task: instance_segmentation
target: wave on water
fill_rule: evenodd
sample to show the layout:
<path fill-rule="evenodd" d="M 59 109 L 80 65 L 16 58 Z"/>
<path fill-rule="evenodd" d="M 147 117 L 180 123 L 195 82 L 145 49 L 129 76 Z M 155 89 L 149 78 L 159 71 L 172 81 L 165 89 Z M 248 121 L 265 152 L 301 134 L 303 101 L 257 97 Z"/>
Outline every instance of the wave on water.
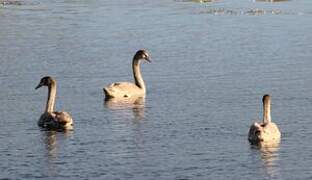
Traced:
<path fill-rule="evenodd" d="M 203 10 L 199 12 L 199 14 L 203 14 L 222 15 L 248 15 L 252 16 L 267 15 L 303 15 L 307 13 L 299 12 L 295 12 L 285 11 L 277 9 L 265 9 L 255 8 L 243 10 L 230 9 L 222 8 L 208 8 L 210 9 Z"/>
<path fill-rule="evenodd" d="M 248 15 L 252 16 L 269 15 L 301 15 L 312 14 L 312 12 L 301 12 L 291 11 L 276 9 L 271 9 L 255 8 L 257 7 L 247 9 L 239 8 L 241 9 L 236 8 L 232 8 L 220 7 L 220 5 L 224 3 L 218 0 L 173 0 L 176 2 L 205 3 L 210 4 L 208 5 L 207 5 L 205 9 L 200 11 L 198 14 L 202 14 L 221 15 Z M 252 2 L 267 3 L 279 3 L 292 1 L 290 0 L 251 0 Z M 213 4 L 218 4 L 219 7 L 212 7 L 216 5 Z"/>

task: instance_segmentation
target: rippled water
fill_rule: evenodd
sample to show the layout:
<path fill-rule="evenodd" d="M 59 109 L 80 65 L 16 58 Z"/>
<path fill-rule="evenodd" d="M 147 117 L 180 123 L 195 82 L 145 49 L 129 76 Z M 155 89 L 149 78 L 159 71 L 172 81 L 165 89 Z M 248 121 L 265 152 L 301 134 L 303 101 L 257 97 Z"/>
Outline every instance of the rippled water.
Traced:
<path fill-rule="evenodd" d="M 19 179 L 166 179 L 312 179 L 312 147 L 310 138 L 312 130 L 311 122 L 312 94 L 311 32 L 312 0 L 295 0 L 272 3 L 247 0 L 221 0 L 210 3 L 197 3 L 201 1 L 162 0 L 154 1 L 141 0 L 123 1 L 69 0 L 39 1 L 27 0 L 18 5 L 0 5 L 0 114 L 0 178 Z M 141 64 L 148 91 L 146 99 L 135 104 L 115 104 L 111 102 L 104 103 L 102 87 L 112 82 L 132 79 L 131 59 L 136 50 L 146 48 L 152 56 L 153 64 Z M 37 126 L 37 121 L 43 110 L 47 89 L 33 90 L 43 75 L 50 75 L 58 79 L 57 109 L 71 112 L 75 122 L 75 131 L 66 133 L 41 131 Z M 250 124 L 262 115 L 261 97 L 266 92 L 272 95 L 272 117 L 283 132 L 280 147 L 259 149 L 248 145 L 247 134 Z"/>

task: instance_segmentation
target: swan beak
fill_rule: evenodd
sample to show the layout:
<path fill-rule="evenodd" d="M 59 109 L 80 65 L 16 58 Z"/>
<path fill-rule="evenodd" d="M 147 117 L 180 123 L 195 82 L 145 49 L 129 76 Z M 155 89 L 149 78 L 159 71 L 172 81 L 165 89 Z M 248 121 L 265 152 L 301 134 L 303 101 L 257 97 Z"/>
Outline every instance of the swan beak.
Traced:
<path fill-rule="evenodd" d="M 35 87 L 35 91 L 36 90 L 42 86 L 43 85 L 39 84 Z"/>
<path fill-rule="evenodd" d="M 148 57 L 144 58 L 150 63 L 152 62 L 150 58 Z"/>

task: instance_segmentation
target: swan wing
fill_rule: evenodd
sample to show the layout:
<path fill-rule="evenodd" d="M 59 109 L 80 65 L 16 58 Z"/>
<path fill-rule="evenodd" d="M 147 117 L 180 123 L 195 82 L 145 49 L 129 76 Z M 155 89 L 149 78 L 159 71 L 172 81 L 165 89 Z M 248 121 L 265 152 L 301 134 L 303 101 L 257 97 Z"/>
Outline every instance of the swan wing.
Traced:
<path fill-rule="evenodd" d="M 265 126 L 264 127 L 265 130 L 270 133 L 270 136 L 274 139 L 280 139 L 281 135 L 280 131 L 278 127 L 275 123 L 271 122 Z"/>
<path fill-rule="evenodd" d="M 72 126 L 72 119 L 68 112 L 55 112 L 49 113 L 51 112 L 46 112 L 42 114 L 38 122 L 38 126 L 49 129 L 66 129 Z"/>
<path fill-rule="evenodd" d="M 112 97 L 130 97 L 140 95 L 142 94 L 142 90 L 136 85 L 132 83 L 128 82 L 116 82 L 118 83 L 113 83 L 110 85 L 104 88 L 105 93 L 109 96 Z"/>
<path fill-rule="evenodd" d="M 54 112 L 55 116 L 54 118 L 55 120 L 56 121 L 62 125 L 71 124 L 72 124 L 72 119 L 69 113 L 65 112 Z"/>
<path fill-rule="evenodd" d="M 38 121 L 38 126 L 41 127 L 45 128 L 49 126 L 54 120 L 54 118 L 52 114 L 53 113 L 51 113 L 46 112 L 41 115 L 39 120 Z"/>

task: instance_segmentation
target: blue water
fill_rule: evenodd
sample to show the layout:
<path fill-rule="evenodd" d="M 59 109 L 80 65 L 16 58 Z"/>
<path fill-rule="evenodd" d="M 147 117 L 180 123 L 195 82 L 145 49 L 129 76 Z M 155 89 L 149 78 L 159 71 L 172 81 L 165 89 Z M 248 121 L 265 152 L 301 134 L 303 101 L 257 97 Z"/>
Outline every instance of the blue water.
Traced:
<path fill-rule="evenodd" d="M 160 0 L 156 1 L 139 0 L 125 1 L 68 0 L 40 1 L 28 0 L 19 5 L 0 5 L 0 145 L 0 178 L 17 179 L 155 179 L 312 179 L 312 146 L 310 140 L 312 129 L 311 123 L 312 91 L 311 34 L 312 0 L 296 0 L 271 3 L 247 0 L 221 0 L 211 3 L 200 3 L 189 1 Z M 104 103 L 103 87 L 113 82 L 132 80 L 131 60 L 136 50 L 146 48 L 154 62 L 142 64 L 142 71 L 147 87 L 146 100 L 137 104 L 116 106 Z M 41 77 L 47 75 L 53 76 L 58 82 L 56 109 L 69 111 L 74 118 L 75 130 L 67 133 L 43 131 L 37 127 L 37 121 L 43 111 L 47 94 L 47 89 L 34 90 Z M 255 121 L 261 119 L 262 111 L 261 98 L 266 92 L 272 96 L 272 118 L 282 131 L 282 141 L 278 148 L 259 149 L 250 146 L 247 140 L 248 127 Z"/>

